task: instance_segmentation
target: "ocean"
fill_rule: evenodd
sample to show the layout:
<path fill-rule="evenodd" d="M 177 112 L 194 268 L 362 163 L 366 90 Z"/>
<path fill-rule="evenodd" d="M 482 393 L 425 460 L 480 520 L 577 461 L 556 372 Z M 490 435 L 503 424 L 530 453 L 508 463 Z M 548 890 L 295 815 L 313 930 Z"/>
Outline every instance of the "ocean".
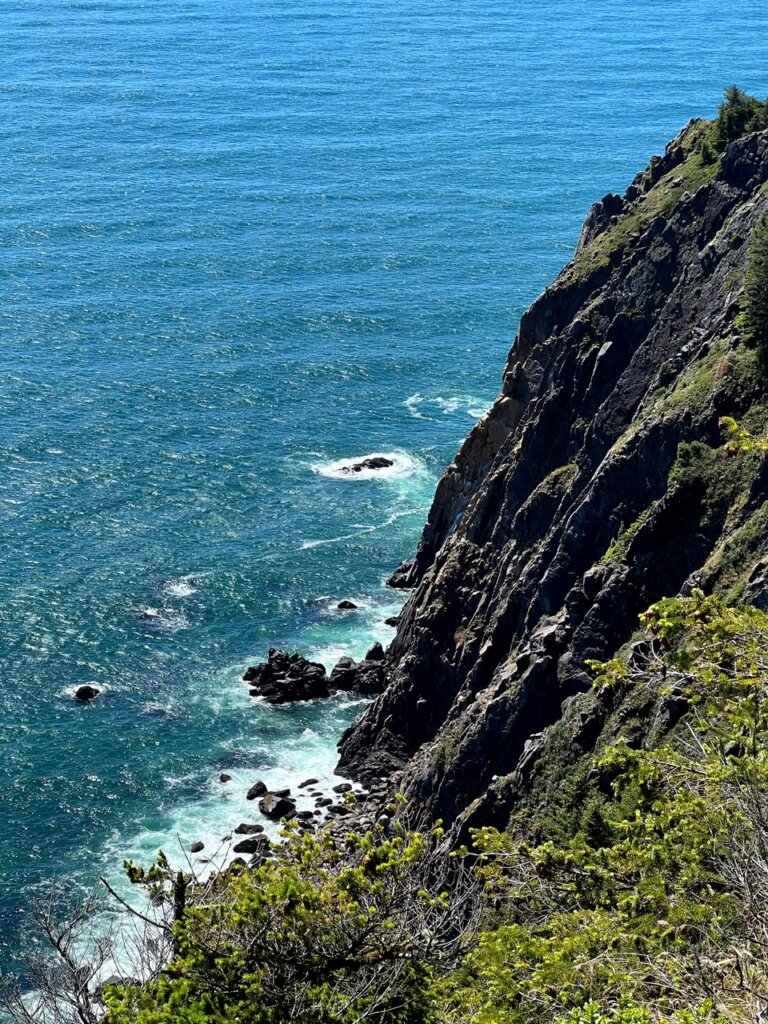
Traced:
<path fill-rule="evenodd" d="M 146 0 L 5 0 L 0 8 L 0 701 L 0 965 L 14 963 L 26 909 L 52 879 L 66 877 L 87 888 L 102 873 L 119 885 L 123 857 L 149 862 L 160 847 L 173 858 L 199 839 L 209 856 L 252 808 L 244 794 L 254 780 L 294 785 L 309 773 L 331 784 L 338 736 L 365 704 L 349 697 L 274 709 L 251 701 L 239 676 L 272 646 L 300 651 L 329 665 L 394 635 L 385 622 L 403 603 L 383 582 L 416 545 L 437 479 L 473 423 L 494 398 L 521 313 L 569 259 L 590 203 L 627 182 L 693 115 L 712 116 L 726 84 L 768 95 L 768 10 L 762 0 L 727 6 L 713 0 L 530 0 L 398 3 L 393 0 Z M 387 453 L 395 465 L 381 474 L 343 474 L 346 460 Z M 85 682 L 103 691 L 88 707 L 71 696 Z M 342 614 L 335 605 L 344 598 L 360 606 Z"/>

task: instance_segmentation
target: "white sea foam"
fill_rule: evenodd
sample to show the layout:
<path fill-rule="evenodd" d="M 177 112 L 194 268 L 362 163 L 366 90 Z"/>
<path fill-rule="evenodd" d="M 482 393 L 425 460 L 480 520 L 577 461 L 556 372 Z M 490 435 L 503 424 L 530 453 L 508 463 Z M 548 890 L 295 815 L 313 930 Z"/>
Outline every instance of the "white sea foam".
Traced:
<path fill-rule="evenodd" d="M 475 396 L 464 395 L 452 396 L 426 396 L 416 393 L 405 400 L 403 404 L 408 410 L 410 415 L 419 419 L 437 419 L 441 415 L 451 415 L 459 413 L 469 416 L 473 419 L 479 419 L 492 403 L 485 399 Z"/>
<path fill-rule="evenodd" d="M 160 608 L 148 606 L 140 609 L 140 617 L 145 624 L 153 629 L 171 632 L 175 632 L 189 627 L 189 620 L 182 610 L 164 607 Z"/>
<path fill-rule="evenodd" d="M 187 578 L 183 578 L 177 581 L 171 581 L 165 584 L 163 589 L 166 594 L 172 597 L 182 598 L 190 596 L 196 593 L 197 589 L 193 587 Z"/>
<path fill-rule="evenodd" d="M 420 460 L 403 451 L 393 451 L 391 452 L 375 452 L 350 458 L 346 458 L 322 463 L 314 463 L 311 467 L 313 472 L 319 475 L 343 481 L 378 480 L 391 480 L 410 476 L 424 471 L 424 465 Z M 392 462 L 390 466 L 379 469 L 364 469 L 354 472 L 351 467 L 372 458 L 384 458 Z"/>
<path fill-rule="evenodd" d="M 418 515 L 423 517 L 424 513 L 423 509 L 416 508 L 403 510 L 394 513 L 381 523 L 365 526 L 361 526 L 353 532 L 331 538 L 302 541 L 301 549 L 309 549 L 321 546 L 331 545 L 357 539 L 362 536 L 384 529 L 392 525 L 400 519 L 409 516 Z"/>

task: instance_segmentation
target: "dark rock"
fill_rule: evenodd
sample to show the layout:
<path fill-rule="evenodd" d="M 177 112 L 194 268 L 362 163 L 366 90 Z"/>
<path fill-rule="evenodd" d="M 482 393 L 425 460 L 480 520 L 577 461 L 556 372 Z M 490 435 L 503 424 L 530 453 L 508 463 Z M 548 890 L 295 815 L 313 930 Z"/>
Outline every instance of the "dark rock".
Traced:
<path fill-rule="evenodd" d="M 333 792 L 340 794 L 346 793 L 351 791 L 353 787 L 350 783 L 343 782 L 332 787 Z"/>
<path fill-rule="evenodd" d="M 248 835 L 259 834 L 264 831 L 264 826 L 256 823 L 241 823 L 234 830 L 235 834 L 242 835 Z"/>
<path fill-rule="evenodd" d="M 268 790 L 267 786 L 263 781 L 259 780 L 255 784 L 251 786 L 246 795 L 247 800 L 253 800 L 266 794 Z"/>
<path fill-rule="evenodd" d="M 97 999 L 101 1002 L 106 988 L 112 986 L 128 987 L 140 985 L 140 981 L 132 977 L 115 974 L 111 974 L 97 985 L 94 993 Z"/>
<path fill-rule="evenodd" d="M 383 661 L 386 655 L 383 647 L 380 642 L 376 642 L 369 650 L 365 656 L 365 661 Z"/>
<path fill-rule="evenodd" d="M 313 663 L 297 654 L 289 655 L 271 648 L 268 657 L 268 661 L 249 668 L 243 676 L 243 680 L 253 685 L 249 694 L 263 698 L 267 703 L 278 704 L 318 699 L 329 696 L 328 684 L 325 667 L 318 663 Z"/>
<path fill-rule="evenodd" d="M 219 777 L 219 783 L 226 783 L 232 780 L 232 776 L 223 772 Z"/>
<path fill-rule="evenodd" d="M 196 841 L 190 845 L 189 850 L 192 853 L 196 853 L 200 852 L 205 848 L 205 844 L 201 841 Z"/>
<path fill-rule="evenodd" d="M 397 616 L 392 616 L 388 617 L 384 620 L 385 624 L 392 627 L 398 627 L 400 620 L 400 615 L 395 615 Z"/>
<path fill-rule="evenodd" d="M 239 841 L 233 848 L 233 852 L 249 854 L 262 853 L 269 849 L 270 844 L 268 838 L 262 835 L 258 835 Z"/>
<path fill-rule="evenodd" d="M 309 778 L 298 784 L 298 788 L 302 789 L 317 784 L 319 780 L 316 778 Z"/>
<path fill-rule="evenodd" d="M 332 691 L 353 692 L 367 696 L 371 696 L 383 692 L 386 687 L 386 677 L 384 665 L 378 661 L 370 661 L 366 660 L 356 663 L 350 658 L 346 657 L 341 659 L 333 669 L 328 682 L 329 687 Z"/>
<path fill-rule="evenodd" d="M 292 817 L 295 813 L 296 807 L 295 801 L 287 797 L 276 795 L 268 792 L 259 802 L 259 810 L 267 817 L 275 820 Z"/>
<path fill-rule="evenodd" d="M 342 472 L 347 473 L 358 473 L 364 470 L 377 470 L 392 467 L 395 461 L 382 456 L 373 456 L 364 459 L 359 462 L 348 466 L 342 467 Z"/>
<path fill-rule="evenodd" d="M 403 562 L 390 577 L 387 581 L 387 586 L 393 589 L 412 589 L 416 584 L 415 574 L 416 566 L 415 560 L 410 559 Z"/>
<path fill-rule="evenodd" d="M 100 694 L 101 690 L 88 684 L 86 684 L 78 687 L 74 694 L 75 699 L 81 702 L 89 702 Z"/>
<path fill-rule="evenodd" d="M 337 610 L 357 610 L 359 606 L 350 600 L 344 599 L 337 604 Z"/>
<path fill-rule="evenodd" d="M 316 803 L 318 807 L 327 807 L 333 804 L 333 799 L 326 797 L 322 797 L 317 799 Z"/>
<path fill-rule="evenodd" d="M 279 797 L 288 797 L 292 794 L 290 788 L 286 787 L 281 789 L 275 789 L 270 791 L 272 795 Z"/>
<path fill-rule="evenodd" d="M 297 811 L 294 817 L 299 820 L 308 820 L 313 817 L 313 813 L 311 810 Z"/>
<path fill-rule="evenodd" d="M 346 816 L 351 814 L 351 808 L 342 804 L 331 804 L 328 808 L 328 813 L 337 816 Z"/>

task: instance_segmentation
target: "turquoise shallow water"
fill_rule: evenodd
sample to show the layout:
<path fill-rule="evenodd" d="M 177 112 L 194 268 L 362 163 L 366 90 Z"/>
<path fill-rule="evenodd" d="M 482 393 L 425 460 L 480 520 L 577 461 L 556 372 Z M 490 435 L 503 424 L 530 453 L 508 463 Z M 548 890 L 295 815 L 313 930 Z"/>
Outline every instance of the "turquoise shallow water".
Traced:
<path fill-rule="evenodd" d="M 217 2 L 213 0 L 6 0 L 0 11 L 0 516 L 1 804 L 0 817 L 0 960 L 11 960 L 24 907 L 45 880 L 68 873 L 88 883 L 100 870 L 116 878 L 121 858 L 204 837 L 209 849 L 243 815 L 245 787 L 256 777 L 292 782 L 309 773 L 330 777 L 338 734 L 361 707 L 348 700 L 273 710 L 252 704 L 238 680 L 244 666 L 274 645 L 299 648 L 328 662 L 392 635 L 383 622 L 399 605 L 382 580 L 413 549 L 438 475 L 495 391 L 519 314 L 567 260 L 590 202 L 626 182 L 692 114 L 710 114 L 729 81 L 768 94 L 765 5 L 751 0 L 731 8 L 710 0 L 482 2 Z M 340 479 L 335 461 L 372 452 L 395 453 L 397 472 L 380 479 Z M 91 680 L 105 691 L 93 706 L 74 706 L 71 690 Z M 342 616 L 332 606 L 346 596 L 362 610 Z M 236 778 L 227 788 L 215 781 L 224 769 Z"/>

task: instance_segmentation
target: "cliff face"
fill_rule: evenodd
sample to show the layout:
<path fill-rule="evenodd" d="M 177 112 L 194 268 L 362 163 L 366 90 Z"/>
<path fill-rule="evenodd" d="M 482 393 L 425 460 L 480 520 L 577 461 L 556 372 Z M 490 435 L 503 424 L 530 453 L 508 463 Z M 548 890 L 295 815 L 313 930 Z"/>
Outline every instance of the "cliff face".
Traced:
<path fill-rule="evenodd" d="M 504 824 L 531 775 L 531 766 L 566 727 L 573 742 L 599 734 L 612 709 L 596 707 L 585 660 L 608 657 L 632 636 L 640 612 L 657 598 L 700 587 L 737 593 L 747 587 L 762 601 L 762 557 L 768 549 L 768 480 L 759 460 L 741 462 L 736 473 L 712 451 L 723 444 L 718 418 L 730 415 L 754 430 L 764 422 L 765 383 L 755 354 L 742 344 L 735 324 L 751 229 L 768 204 L 768 132 L 733 142 L 719 160 L 707 164 L 697 148 L 707 125 L 693 121 L 621 196 L 608 196 L 590 210 L 573 261 L 524 315 L 503 375 L 502 393 L 471 433 L 439 484 L 412 570 L 416 582 L 388 656 L 389 685 L 341 740 L 339 771 L 363 778 L 393 773 L 414 805 L 447 821 Z"/>

